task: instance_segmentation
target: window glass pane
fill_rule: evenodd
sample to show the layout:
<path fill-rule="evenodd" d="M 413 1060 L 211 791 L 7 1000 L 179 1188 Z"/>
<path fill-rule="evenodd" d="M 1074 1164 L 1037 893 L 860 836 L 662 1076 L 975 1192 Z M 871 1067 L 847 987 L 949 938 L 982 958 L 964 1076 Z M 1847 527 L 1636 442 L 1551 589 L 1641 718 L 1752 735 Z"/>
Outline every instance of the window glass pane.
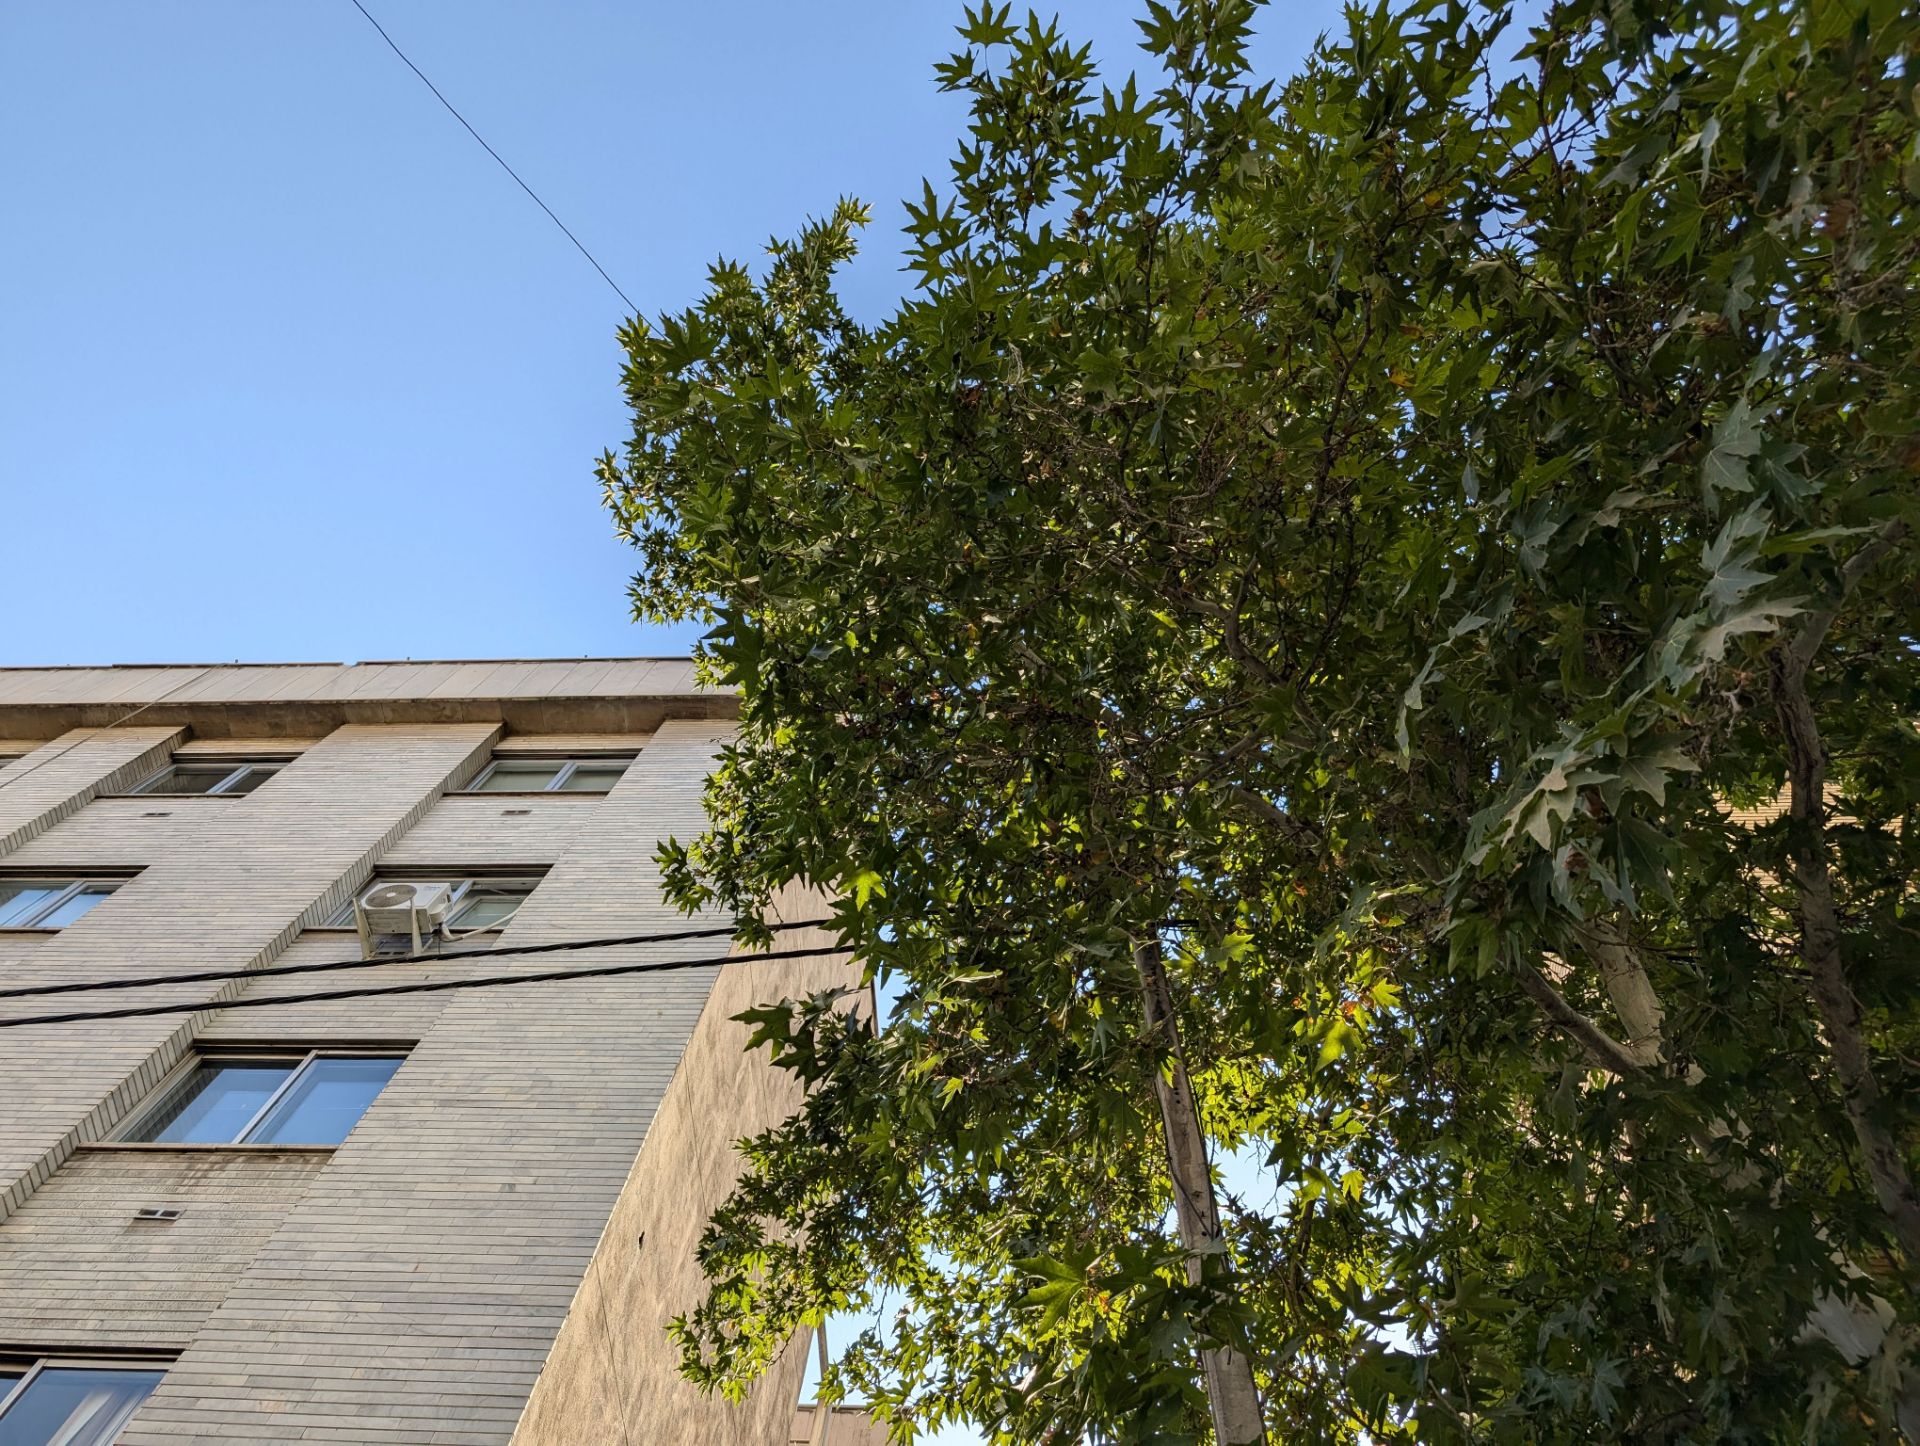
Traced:
<path fill-rule="evenodd" d="M 610 790 L 627 769 L 625 763 L 606 763 L 582 764 L 561 784 L 561 791 L 605 793 Z"/>
<path fill-rule="evenodd" d="M 70 882 L 15 880 L 0 882 L 0 927 L 25 925 L 42 909 L 69 886 Z"/>
<path fill-rule="evenodd" d="M 204 794 L 211 792 L 234 771 L 237 765 L 230 763 L 218 764 L 176 764 L 137 791 L 143 794 L 171 794 L 175 795 Z"/>
<path fill-rule="evenodd" d="M 279 770 L 277 765 L 253 765 L 234 782 L 220 789 L 222 794 L 244 794 L 252 792 Z"/>
<path fill-rule="evenodd" d="M 92 1369 L 49 1367 L 39 1373 L 0 1418 L 0 1446 L 111 1446 L 140 1403 L 156 1388 L 165 1373 L 149 1369 Z"/>
<path fill-rule="evenodd" d="M 490 928 L 504 919 L 522 904 L 530 891 L 523 888 L 489 888 L 478 886 L 468 891 L 466 900 L 451 919 L 453 926 L 460 929 Z"/>
<path fill-rule="evenodd" d="M 83 916 L 114 891 L 113 886 L 101 884 L 87 886 L 39 919 L 38 927 L 62 927 Z"/>
<path fill-rule="evenodd" d="M 231 1143 L 296 1066 L 296 1062 L 234 1062 L 203 1061 L 126 1137 L 132 1140 L 168 1143 Z"/>
<path fill-rule="evenodd" d="M 503 760 L 495 763 L 487 773 L 474 787 L 480 791 L 538 791 L 547 789 L 562 764 L 552 760 Z"/>
<path fill-rule="evenodd" d="M 270 1113 L 248 1137 L 247 1143 L 314 1144 L 340 1144 L 403 1061 L 398 1057 L 377 1058 L 324 1058 L 313 1061 Z"/>

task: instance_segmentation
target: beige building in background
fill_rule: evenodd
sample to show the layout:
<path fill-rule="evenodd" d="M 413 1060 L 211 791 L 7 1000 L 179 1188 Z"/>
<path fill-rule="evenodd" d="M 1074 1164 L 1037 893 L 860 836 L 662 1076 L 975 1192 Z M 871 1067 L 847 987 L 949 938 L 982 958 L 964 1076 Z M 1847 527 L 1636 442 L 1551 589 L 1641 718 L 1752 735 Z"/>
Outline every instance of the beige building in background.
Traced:
<path fill-rule="evenodd" d="M 81 1446 L 229 1443 L 776 1443 L 870 1439 L 851 1412 L 818 1422 L 798 1402 L 808 1342 L 798 1340 L 744 1405 L 703 1396 L 679 1379 L 662 1323 L 699 1298 L 694 1242 L 737 1170 L 733 1142 L 790 1112 L 797 1096 L 730 1017 L 757 1002 L 852 981 L 843 958 L 731 963 L 662 973 L 250 1006 L 286 996 L 728 954 L 724 937 L 483 960 L 364 963 L 353 902 L 384 883 L 420 884 L 446 907 L 441 948 L 511 947 L 695 928 L 662 902 L 653 854 L 660 840 L 701 831 L 701 782 L 735 712 L 731 696 L 699 687 L 684 659 L 0 670 L 0 990 L 203 972 L 232 977 L 0 999 L 0 1018 L 174 1004 L 181 1012 L 0 1028 L 0 1441 Z M 351 968 L 250 978 L 251 970 L 337 961 Z M 804 929 L 781 936 L 783 948 L 831 942 Z M 375 934 L 374 949 L 411 952 L 411 940 Z"/>

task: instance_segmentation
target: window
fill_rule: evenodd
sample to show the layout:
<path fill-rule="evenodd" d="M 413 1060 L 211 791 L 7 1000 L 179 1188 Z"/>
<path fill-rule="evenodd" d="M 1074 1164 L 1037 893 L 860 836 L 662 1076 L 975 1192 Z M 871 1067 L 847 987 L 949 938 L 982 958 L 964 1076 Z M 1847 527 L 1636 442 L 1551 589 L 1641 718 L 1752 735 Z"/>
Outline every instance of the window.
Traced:
<path fill-rule="evenodd" d="M 449 917 L 449 925 L 456 929 L 472 931 L 490 929 L 500 925 L 515 912 L 530 894 L 537 881 L 525 879 L 509 880 L 478 879 L 466 882 Z"/>
<path fill-rule="evenodd" d="M 401 1054 L 312 1053 L 305 1055 L 201 1056 L 176 1077 L 119 1138 L 127 1142 L 271 1145 L 336 1145 L 342 1142 L 403 1062 Z"/>
<path fill-rule="evenodd" d="M 382 875 L 371 880 L 358 893 L 357 897 L 364 897 L 374 889 L 388 883 L 445 883 L 453 891 L 453 902 L 447 916 L 446 928 L 454 931 L 473 932 L 499 927 L 517 910 L 541 880 L 535 877 L 422 878 L 418 876 L 390 877 Z M 351 899 L 325 921 L 324 927 L 352 927 L 355 923 L 354 903 Z"/>
<path fill-rule="evenodd" d="M 27 877 L 0 877 L 0 928 L 60 928 L 80 918 L 120 886 L 121 880 Z"/>
<path fill-rule="evenodd" d="M 250 793 L 289 762 L 291 758 L 263 758 L 235 759 L 196 758 L 172 763 L 130 791 L 136 795 L 233 795 Z"/>
<path fill-rule="evenodd" d="M 58 1360 L 0 1359 L 0 1446 L 111 1446 L 141 1403 L 152 1393 L 164 1376 L 162 1368 L 144 1363 L 89 1363 Z"/>
<path fill-rule="evenodd" d="M 576 758 L 498 757 L 468 786 L 468 792 L 497 793 L 550 792 L 596 794 L 608 793 L 633 761 L 630 756 Z"/>

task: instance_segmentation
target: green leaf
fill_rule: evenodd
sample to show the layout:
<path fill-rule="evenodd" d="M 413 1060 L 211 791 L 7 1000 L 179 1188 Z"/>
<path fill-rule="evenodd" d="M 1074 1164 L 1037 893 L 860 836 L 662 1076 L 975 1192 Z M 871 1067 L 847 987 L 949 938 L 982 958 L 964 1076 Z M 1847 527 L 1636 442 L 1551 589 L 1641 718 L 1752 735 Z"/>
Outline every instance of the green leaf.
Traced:
<path fill-rule="evenodd" d="M 1712 445 L 1702 465 L 1702 484 L 1710 504 L 1716 492 L 1745 492 L 1752 491 L 1748 463 L 1761 451 L 1762 435 L 1749 403 L 1743 398 L 1736 402 L 1714 428 Z"/>

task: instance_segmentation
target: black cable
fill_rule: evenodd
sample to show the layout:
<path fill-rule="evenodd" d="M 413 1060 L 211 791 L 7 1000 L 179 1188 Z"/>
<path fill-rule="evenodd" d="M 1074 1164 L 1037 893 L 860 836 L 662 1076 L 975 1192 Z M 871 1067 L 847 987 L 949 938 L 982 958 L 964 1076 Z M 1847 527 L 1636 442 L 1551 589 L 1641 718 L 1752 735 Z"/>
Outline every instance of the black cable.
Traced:
<path fill-rule="evenodd" d="M 552 210 L 486 141 L 400 48 L 359 0 L 351 1 L 393 51 L 427 87 L 447 110 L 550 218 L 624 302 L 632 313 L 639 310 L 589 251 Z"/>
<path fill-rule="evenodd" d="M 675 942 L 679 940 L 729 936 L 739 931 L 737 925 L 647 935 L 619 936 L 504 948 L 478 948 L 451 952 L 385 956 L 236 970 L 211 970 L 119 980 L 93 980 L 0 989 L 0 999 L 125 989 L 173 984 L 261 978 L 400 964 L 552 953 L 595 948 Z M 830 918 L 768 924 L 771 932 L 832 925 Z"/>
<path fill-rule="evenodd" d="M 773 961 L 849 953 L 846 945 L 832 945 L 746 955 L 731 954 L 692 960 L 661 961 L 517 975 L 504 975 L 259 998 L 130 1007 L 118 1009 L 0 1019 L 0 1028 L 110 1020 L 172 1014 L 185 1014 L 416 993 L 435 992 L 583 978 L 599 978 L 720 966 L 731 963 Z"/>

